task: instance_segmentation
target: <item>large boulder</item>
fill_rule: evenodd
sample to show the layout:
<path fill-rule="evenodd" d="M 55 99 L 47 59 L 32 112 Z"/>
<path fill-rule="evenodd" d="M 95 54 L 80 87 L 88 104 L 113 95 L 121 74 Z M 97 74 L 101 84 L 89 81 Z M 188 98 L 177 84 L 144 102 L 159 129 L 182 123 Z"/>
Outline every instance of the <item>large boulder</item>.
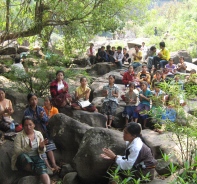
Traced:
<path fill-rule="evenodd" d="M 76 58 L 78 59 L 74 59 L 72 63 L 80 66 L 85 67 L 87 64 L 87 58 Z"/>
<path fill-rule="evenodd" d="M 66 174 L 63 179 L 63 184 L 81 184 L 81 182 L 80 182 L 78 177 L 77 172 L 71 172 L 67 174 Z"/>
<path fill-rule="evenodd" d="M 19 180 L 17 184 L 36 184 L 40 183 L 40 181 L 39 177 L 35 176 L 26 176 L 24 177 L 23 177 Z"/>
<path fill-rule="evenodd" d="M 73 160 L 74 160 L 75 168 L 82 183 L 86 184 L 99 183 L 104 183 L 106 174 L 106 172 L 109 167 L 113 162 L 114 161 L 102 159 L 100 155 L 102 152 L 102 148 L 106 147 L 111 149 L 117 154 L 122 155 L 124 154 L 125 146 L 125 142 L 123 141 L 122 134 L 121 132 L 107 129 L 99 128 L 95 128 L 88 130 L 85 134 L 82 140 L 79 148 L 78 151 Z"/>
<path fill-rule="evenodd" d="M 96 71 L 97 73 L 97 75 L 103 75 L 110 72 L 110 71 L 118 69 L 117 68 L 117 66 L 112 64 L 113 63 L 103 62 L 101 63 L 96 63 L 96 64 L 92 66 L 90 71 L 87 71 L 91 73 L 91 71 Z"/>
<path fill-rule="evenodd" d="M 23 46 L 19 46 L 17 49 L 17 53 L 19 54 L 23 52 L 28 52 L 29 51 L 29 47 Z"/>
<path fill-rule="evenodd" d="M 190 63 L 192 63 L 192 58 L 188 51 L 184 50 L 182 50 L 175 52 L 171 52 L 170 54 L 173 59 L 174 59 L 174 64 L 178 64 L 179 62 L 179 57 L 182 56 L 184 57 L 184 60 Z"/>
<path fill-rule="evenodd" d="M 13 141 L 6 140 L 4 143 L 5 144 L 0 145 L 0 172 L 0 183 L 5 184 L 13 184 L 17 183 L 17 182 L 24 174 L 21 172 L 16 171 L 12 171 L 11 166 L 11 159 L 13 154 L 14 148 L 14 146 Z"/>
<path fill-rule="evenodd" d="M 0 51 L 0 55 L 7 55 L 16 54 L 17 53 L 16 48 L 17 47 L 7 47 L 5 48 L 1 48 Z"/>
<path fill-rule="evenodd" d="M 71 117 L 76 120 L 80 121 L 82 123 L 88 124 L 89 126 L 96 127 L 105 127 L 106 119 L 106 117 L 100 113 L 96 112 L 89 112 L 81 110 L 75 110 L 67 108 L 60 108 L 59 111 L 61 113 L 63 113 L 70 117 Z"/>
<path fill-rule="evenodd" d="M 60 153 L 61 151 L 61 159 L 67 163 L 71 163 L 71 161 L 74 157 L 77 152 L 79 147 L 81 143 L 81 141 L 86 131 L 90 129 L 91 127 L 72 118 L 65 115 L 65 114 L 60 113 L 55 115 L 49 120 L 49 122 L 48 127 L 50 131 L 50 134 L 55 143 L 57 148 Z"/>
<path fill-rule="evenodd" d="M 186 66 L 187 66 L 186 70 L 189 72 L 193 69 L 195 69 L 197 72 L 197 65 L 194 64 L 189 62 L 185 62 Z"/>

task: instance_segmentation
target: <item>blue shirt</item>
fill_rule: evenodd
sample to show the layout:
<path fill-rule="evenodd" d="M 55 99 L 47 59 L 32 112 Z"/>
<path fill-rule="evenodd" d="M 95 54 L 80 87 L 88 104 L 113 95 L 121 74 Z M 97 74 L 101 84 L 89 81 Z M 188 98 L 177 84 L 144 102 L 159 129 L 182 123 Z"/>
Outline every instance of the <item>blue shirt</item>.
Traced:
<path fill-rule="evenodd" d="M 24 112 L 24 116 L 29 116 L 33 118 L 34 120 L 35 125 L 37 124 L 41 124 L 43 128 L 46 132 L 47 128 L 46 130 L 46 124 L 48 121 L 49 120 L 47 115 L 46 114 L 44 109 L 40 106 L 36 106 L 36 111 L 35 111 L 30 107 L 27 108 Z M 44 114 L 42 118 L 40 117 L 40 113 L 43 112 Z"/>
<path fill-rule="evenodd" d="M 146 90 L 144 93 L 144 91 L 140 91 L 139 95 L 140 94 L 143 94 L 145 97 L 150 98 L 151 95 L 152 97 L 152 94 L 150 90 Z M 149 105 L 150 107 L 150 101 L 147 100 L 143 98 L 141 98 L 140 101 L 141 104 Z"/>

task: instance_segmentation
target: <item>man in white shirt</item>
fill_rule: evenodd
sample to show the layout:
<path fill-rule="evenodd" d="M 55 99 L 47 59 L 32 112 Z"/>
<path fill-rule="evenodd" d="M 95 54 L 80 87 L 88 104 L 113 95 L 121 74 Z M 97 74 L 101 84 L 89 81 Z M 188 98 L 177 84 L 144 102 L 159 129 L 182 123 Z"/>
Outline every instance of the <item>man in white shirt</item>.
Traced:
<path fill-rule="evenodd" d="M 20 57 L 16 57 L 15 59 L 15 63 L 11 66 L 13 71 L 15 72 L 15 75 L 19 77 L 20 75 L 20 77 L 26 74 L 23 64 L 22 65 Z"/>
<path fill-rule="evenodd" d="M 122 68 L 122 60 L 124 56 L 122 52 L 122 48 L 123 47 L 119 46 L 118 45 L 117 50 L 114 54 L 114 57 L 113 55 L 115 62 L 114 60 L 115 64 L 119 67 L 117 68 Z"/>

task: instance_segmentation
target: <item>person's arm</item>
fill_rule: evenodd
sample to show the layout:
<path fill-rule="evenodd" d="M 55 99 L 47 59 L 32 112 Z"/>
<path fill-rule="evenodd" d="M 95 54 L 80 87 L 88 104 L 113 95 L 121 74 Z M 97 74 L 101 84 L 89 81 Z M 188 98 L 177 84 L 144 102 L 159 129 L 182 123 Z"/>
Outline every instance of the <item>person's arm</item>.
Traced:
<path fill-rule="evenodd" d="M 114 97 L 118 97 L 119 95 L 119 90 L 116 86 L 115 89 L 115 91 L 112 91 L 112 96 Z"/>
<path fill-rule="evenodd" d="M 120 55 L 118 59 L 119 62 L 121 62 L 124 56 L 122 53 L 120 54 L 118 55 Z"/>
<path fill-rule="evenodd" d="M 127 77 L 127 73 L 124 73 L 122 81 L 124 85 L 125 83 L 125 85 L 129 83 L 127 82 L 129 82 Z"/>
<path fill-rule="evenodd" d="M 9 99 L 9 113 L 8 114 L 10 115 L 14 113 L 13 106 L 12 107 L 12 103 Z"/>
<path fill-rule="evenodd" d="M 185 63 L 184 63 L 181 65 L 182 69 L 186 70 L 187 67 Z"/>
<path fill-rule="evenodd" d="M 169 51 L 165 49 L 166 50 L 162 53 L 164 54 L 161 54 L 161 58 L 165 60 L 169 60 L 167 59 L 170 58 L 170 52 Z"/>
<path fill-rule="evenodd" d="M 148 101 L 150 101 L 151 97 L 150 99 L 151 95 L 151 92 L 150 92 L 147 97 L 141 93 L 140 96 L 142 100 L 142 98 Z"/>
<path fill-rule="evenodd" d="M 150 74 L 146 74 L 147 79 L 146 80 L 148 84 L 150 84 L 150 80 L 151 80 Z"/>
<path fill-rule="evenodd" d="M 40 154 L 44 154 L 46 151 L 46 146 L 45 146 L 48 142 L 48 140 L 43 138 L 43 134 L 42 136 L 41 132 L 37 131 L 37 134 L 36 132 L 38 139 L 36 140 L 40 142 L 37 143 L 39 143 L 38 152 Z"/>
<path fill-rule="evenodd" d="M 38 109 L 37 110 L 38 115 L 40 119 L 42 122 L 42 123 L 46 124 L 47 123 L 49 119 L 45 111 L 41 106 L 37 106 Z"/>

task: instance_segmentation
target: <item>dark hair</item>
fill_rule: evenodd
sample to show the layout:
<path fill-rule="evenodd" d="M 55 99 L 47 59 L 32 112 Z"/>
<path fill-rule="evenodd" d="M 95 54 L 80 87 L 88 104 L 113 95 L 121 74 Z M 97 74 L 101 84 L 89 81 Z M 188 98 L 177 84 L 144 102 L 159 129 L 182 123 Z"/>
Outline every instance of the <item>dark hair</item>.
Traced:
<path fill-rule="evenodd" d="M 90 46 L 94 46 L 94 44 L 92 43 L 90 43 Z"/>
<path fill-rule="evenodd" d="M 129 84 L 129 87 L 133 87 L 135 90 L 135 82 L 134 84 L 133 82 Z"/>
<path fill-rule="evenodd" d="M 159 73 L 158 74 L 162 75 L 162 72 L 159 70 L 158 69 L 155 73 L 155 74 Z"/>
<path fill-rule="evenodd" d="M 174 59 L 173 58 L 169 58 L 169 62 L 170 60 L 174 61 Z"/>
<path fill-rule="evenodd" d="M 151 46 L 150 49 L 152 51 L 156 49 L 156 47 L 155 46 Z"/>
<path fill-rule="evenodd" d="M 62 73 L 64 77 L 64 71 L 63 70 L 59 70 L 56 72 L 56 76 L 60 73 Z"/>
<path fill-rule="evenodd" d="M 182 56 L 180 56 L 179 59 L 182 58 L 184 61 L 184 57 Z"/>
<path fill-rule="evenodd" d="M 138 45 L 133 46 L 135 47 L 142 48 L 140 47 L 142 46 Z"/>
<path fill-rule="evenodd" d="M 33 93 L 29 93 L 27 96 L 27 101 L 30 102 L 28 101 L 32 98 L 30 97 L 36 96 L 37 98 L 37 95 Z"/>
<path fill-rule="evenodd" d="M 101 46 L 101 50 L 103 47 L 105 50 L 105 46 Z"/>
<path fill-rule="evenodd" d="M 80 82 L 82 82 L 83 79 L 87 79 L 86 80 L 88 79 L 84 76 L 80 78 Z"/>
<path fill-rule="evenodd" d="M 112 46 L 108 45 L 106 46 L 107 50 L 111 48 L 111 47 Z"/>
<path fill-rule="evenodd" d="M 0 88 L 0 91 L 3 91 L 5 94 L 5 92 L 4 88 Z"/>
<path fill-rule="evenodd" d="M 148 83 L 145 81 L 141 82 L 142 86 L 143 84 L 146 85 L 148 88 Z"/>
<path fill-rule="evenodd" d="M 162 47 L 165 47 L 165 42 L 161 42 L 158 44 Z"/>
<path fill-rule="evenodd" d="M 113 45 L 112 48 L 116 49 L 115 45 L 114 47 Z"/>
<path fill-rule="evenodd" d="M 127 132 L 133 136 L 140 137 L 141 137 L 141 128 L 139 124 L 134 122 L 132 122 L 128 123 L 128 125 L 126 127 Z"/>
<path fill-rule="evenodd" d="M 43 99 L 45 100 L 47 97 L 48 99 L 52 105 L 52 97 L 51 96 L 47 96 Z"/>
<path fill-rule="evenodd" d="M 123 50 L 127 50 L 127 48 L 123 48 Z"/>
<path fill-rule="evenodd" d="M 34 119 L 30 116 L 24 116 L 22 120 L 22 125 L 23 127 L 26 120 L 31 120 L 35 125 Z"/>
<path fill-rule="evenodd" d="M 15 59 L 15 63 L 20 63 L 20 57 L 15 57 L 14 61 Z"/>
<path fill-rule="evenodd" d="M 189 72 L 192 73 L 190 72 L 196 73 L 196 71 L 197 70 L 193 69 Z"/>
<path fill-rule="evenodd" d="M 113 77 L 115 80 L 115 75 L 109 75 L 109 77 Z"/>
<path fill-rule="evenodd" d="M 128 68 L 129 70 L 131 66 L 133 69 L 133 66 L 131 65 L 130 64 Z"/>
<path fill-rule="evenodd" d="M 117 50 L 122 50 L 122 48 L 123 47 L 119 46 L 118 45 Z"/>
<path fill-rule="evenodd" d="M 143 66 L 142 64 L 142 68 L 146 67 L 148 66 L 144 64 Z"/>

